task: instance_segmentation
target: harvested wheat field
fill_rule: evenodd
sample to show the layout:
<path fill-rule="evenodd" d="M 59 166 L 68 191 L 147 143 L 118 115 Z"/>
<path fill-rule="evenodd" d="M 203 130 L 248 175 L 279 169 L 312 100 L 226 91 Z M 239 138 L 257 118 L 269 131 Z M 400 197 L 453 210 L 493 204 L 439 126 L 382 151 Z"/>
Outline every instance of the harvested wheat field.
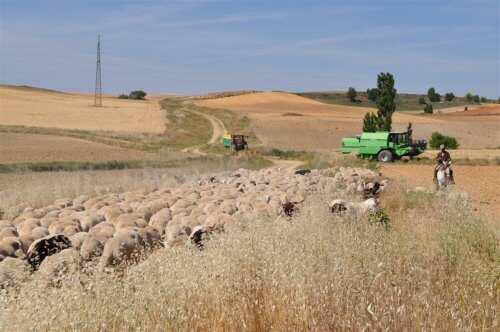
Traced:
<path fill-rule="evenodd" d="M 482 212 L 491 213 L 495 216 L 500 216 L 500 197 L 498 194 L 498 188 L 500 188 L 500 166 L 480 166 L 454 165 L 456 187 L 459 191 L 463 191 L 469 194 L 475 208 Z M 392 165 L 382 165 L 382 173 L 390 178 L 405 181 L 411 187 L 418 186 L 428 188 L 433 187 L 433 165 L 421 165 L 396 164 Z"/>
<path fill-rule="evenodd" d="M 103 97 L 103 108 L 93 107 L 94 99 L 92 95 L 54 92 L 41 89 L 0 86 L 0 125 L 19 125 L 36 127 L 107 131 L 134 133 L 148 133 L 159 134 L 163 133 L 165 119 L 157 101 L 150 100 L 142 101 L 122 100 L 112 97 Z"/>
<path fill-rule="evenodd" d="M 268 146 L 289 149 L 314 150 L 322 151 L 339 148 L 343 137 L 350 136 L 357 134 L 362 131 L 362 119 L 366 113 L 375 110 L 370 108 L 365 108 L 326 104 L 289 93 L 264 92 L 224 98 L 196 101 L 197 105 L 215 108 L 223 108 L 244 114 L 252 120 L 254 130 L 261 141 Z M 404 130 L 409 122 L 413 123 L 415 137 L 429 139 L 432 132 L 438 130 L 457 137 L 463 148 L 478 148 L 495 147 L 495 144 L 500 145 L 500 133 L 498 122 L 482 117 L 471 122 L 461 117 L 444 116 L 426 116 L 399 112 L 394 115 L 394 130 Z"/>
<path fill-rule="evenodd" d="M 453 159 L 470 160 L 483 161 L 493 163 L 497 163 L 497 160 L 500 161 L 500 149 L 459 149 L 455 150 L 450 150 Z M 437 156 L 438 150 L 427 150 L 419 157 L 425 157 L 433 159 Z"/>
<path fill-rule="evenodd" d="M 0 133 L 0 164 L 14 163 L 35 162 L 70 161 L 99 161 L 122 160 L 130 160 L 149 159 L 153 157 L 153 154 L 139 151 L 110 146 L 99 143 L 91 142 L 74 138 L 48 135 L 5 133 Z"/>

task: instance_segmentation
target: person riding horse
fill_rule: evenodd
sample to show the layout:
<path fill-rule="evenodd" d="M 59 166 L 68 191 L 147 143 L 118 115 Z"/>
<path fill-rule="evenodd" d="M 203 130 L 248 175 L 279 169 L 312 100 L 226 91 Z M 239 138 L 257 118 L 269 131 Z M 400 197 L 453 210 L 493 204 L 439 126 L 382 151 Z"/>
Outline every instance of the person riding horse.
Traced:
<path fill-rule="evenodd" d="M 441 143 L 440 147 L 440 151 L 437 155 L 436 159 L 437 163 L 434 170 L 434 180 L 436 183 L 437 179 L 437 173 L 442 164 L 446 164 L 448 168 L 449 166 L 450 176 L 450 183 L 455 184 L 453 175 L 453 171 L 451 167 L 451 156 L 449 152 L 445 150 L 445 145 Z"/>

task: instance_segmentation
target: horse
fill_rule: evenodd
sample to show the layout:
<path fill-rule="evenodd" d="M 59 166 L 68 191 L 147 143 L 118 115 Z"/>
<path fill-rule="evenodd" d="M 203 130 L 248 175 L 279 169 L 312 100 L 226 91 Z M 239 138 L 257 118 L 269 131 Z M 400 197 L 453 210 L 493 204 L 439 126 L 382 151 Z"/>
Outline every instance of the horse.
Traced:
<path fill-rule="evenodd" d="M 444 189 L 450 185 L 451 183 L 451 176 L 450 172 L 451 164 L 449 163 L 441 163 L 437 166 L 436 183 L 436 189 L 439 190 Z"/>

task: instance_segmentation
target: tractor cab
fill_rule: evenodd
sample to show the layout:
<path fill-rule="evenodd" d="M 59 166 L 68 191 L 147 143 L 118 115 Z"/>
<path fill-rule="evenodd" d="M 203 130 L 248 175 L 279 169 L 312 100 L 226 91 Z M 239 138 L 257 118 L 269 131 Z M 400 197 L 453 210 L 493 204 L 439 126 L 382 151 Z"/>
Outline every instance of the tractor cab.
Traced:
<path fill-rule="evenodd" d="M 230 134 L 226 133 L 223 137 L 222 140 L 223 146 L 233 151 L 238 151 L 248 149 L 247 136 L 240 134 Z"/>

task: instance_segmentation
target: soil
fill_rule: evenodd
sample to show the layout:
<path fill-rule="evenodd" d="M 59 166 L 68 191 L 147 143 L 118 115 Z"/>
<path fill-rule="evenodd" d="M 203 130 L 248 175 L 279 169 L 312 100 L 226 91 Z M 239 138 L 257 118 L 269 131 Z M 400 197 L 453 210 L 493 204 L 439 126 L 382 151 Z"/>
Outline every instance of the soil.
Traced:
<path fill-rule="evenodd" d="M 498 188 L 500 188 L 500 166 L 496 165 L 486 166 L 470 166 L 454 165 L 454 175 L 456 183 L 456 188 L 469 194 L 475 208 L 480 211 L 497 217 L 500 216 L 500 197 L 498 193 Z M 397 180 L 406 181 L 410 187 L 415 187 L 434 188 L 433 179 L 433 165 L 390 164 L 382 166 L 381 170 L 384 175 L 390 178 Z"/>
<path fill-rule="evenodd" d="M 46 162 L 57 161 L 99 161 L 120 160 L 143 159 L 149 159 L 152 155 L 144 152 L 120 148 L 73 138 L 47 135 L 4 133 L 0 133 L 0 163 Z"/>
<path fill-rule="evenodd" d="M 258 137 L 265 145 L 285 149 L 328 151 L 341 148 L 341 138 L 358 134 L 362 131 L 362 124 L 363 118 L 367 112 L 375 112 L 376 109 L 338 105 L 324 104 L 314 100 L 287 93 L 265 92 L 215 99 L 197 101 L 196 104 L 207 107 L 228 109 L 248 116 L 252 122 L 254 130 Z M 493 148 L 500 146 L 500 116 L 495 115 L 468 117 L 461 116 L 456 113 L 429 116 L 418 114 L 397 112 L 393 118 L 393 130 L 405 130 L 410 121 L 413 125 L 415 138 L 428 140 L 433 132 L 437 131 L 457 138 L 462 148 L 470 149 Z M 286 116 L 293 112 L 296 116 Z"/>

